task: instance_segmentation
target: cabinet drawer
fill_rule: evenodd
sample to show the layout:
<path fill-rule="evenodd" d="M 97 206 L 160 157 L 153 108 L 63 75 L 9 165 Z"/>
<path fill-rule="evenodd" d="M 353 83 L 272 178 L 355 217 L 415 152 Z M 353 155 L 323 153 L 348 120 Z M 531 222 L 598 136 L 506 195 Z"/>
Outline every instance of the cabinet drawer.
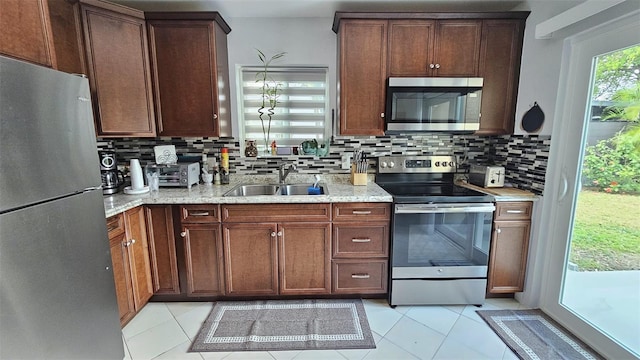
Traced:
<path fill-rule="evenodd" d="M 360 260 L 333 260 L 332 263 L 332 293 L 340 294 L 341 293 L 347 294 L 364 293 L 385 293 L 387 288 L 387 260 L 378 260 L 362 259 Z"/>
<path fill-rule="evenodd" d="M 124 233 L 125 229 L 124 224 L 124 219 L 122 214 L 118 214 L 110 217 L 106 219 L 106 225 L 109 239 Z"/>
<path fill-rule="evenodd" d="M 531 217 L 532 206 L 532 202 L 497 202 L 496 205 L 495 217 L 494 220 L 529 220 Z"/>
<path fill-rule="evenodd" d="M 227 222 L 284 222 L 327 222 L 331 220 L 330 208 L 329 204 L 319 203 L 315 204 L 272 204 L 250 205 L 224 205 L 222 208 L 222 221 Z"/>
<path fill-rule="evenodd" d="M 347 224 L 333 224 L 333 258 L 343 258 L 384 257 L 388 257 L 389 231 L 389 224 L 386 222 L 379 223 Z"/>
<path fill-rule="evenodd" d="M 390 211 L 391 207 L 389 203 L 335 203 L 333 206 L 333 217 L 334 221 L 385 221 L 390 219 Z"/>
<path fill-rule="evenodd" d="M 185 205 L 180 207 L 181 219 L 183 223 L 214 223 L 220 221 L 219 213 L 219 209 L 218 205 Z"/>

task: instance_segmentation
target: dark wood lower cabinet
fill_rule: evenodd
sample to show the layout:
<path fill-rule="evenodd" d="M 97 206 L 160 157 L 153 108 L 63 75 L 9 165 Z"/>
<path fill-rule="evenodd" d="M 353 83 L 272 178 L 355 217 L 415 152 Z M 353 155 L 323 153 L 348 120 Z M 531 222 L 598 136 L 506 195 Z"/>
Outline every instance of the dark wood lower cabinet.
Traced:
<path fill-rule="evenodd" d="M 220 224 L 187 224 L 183 223 L 183 230 L 181 234 L 184 241 L 184 253 L 186 272 L 186 290 L 187 296 L 214 296 L 223 295 L 224 291 L 222 275 L 222 242 L 220 236 Z"/>
<path fill-rule="evenodd" d="M 520 292 L 524 290 L 531 222 L 532 202 L 497 202 L 492 235 L 488 273 L 488 293 L 511 293 Z"/>
<path fill-rule="evenodd" d="M 280 287 L 280 294 L 289 295 L 329 294 L 331 290 L 330 279 L 331 270 L 330 266 L 331 244 L 331 225 L 327 223 L 284 223 L 278 225 L 278 239 Z"/>
<path fill-rule="evenodd" d="M 146 205 L 147 228 L 150 236 L 150 254 L 154 294 L 161 301 L 232 297 L 258 297 L 305 296 L 339 294 L 382 294 L 386 292 L 389 226 L 389 204 L 379 203 L 341 204 L 332 208 L 331 204 L 279 204 L 179 205 Z M 342 221 L 331 225 L 332 213 L 336 214 Z"/>
<path fill-rule="evenodd" d="M 277 225 L 272 223 L 235 223 L 233 224 L 223 224 L 224 254 L 226 291 L 228 295 L 239 296 L 270 295 L 278 295 L 277 248 Z"/>
<path fill-rule="evenodd" d="M 125 325 L 148 301 L 153 294 L 149 256 L 148 242 L 143 207 L 138 207 L 109 218 L 107 222 L 117 299 L 120 315 L 121 325 Z"/>
<path fill-rule="evenodd" d="M 180 294 L 180 286 L 179 282 L 177 261 L 174 223 L 172 213 L 172 206 L 168 205 L 149 205 L 145 207 L 146 213 L 147 227 L 149 235 L 149 243 L 151 267 L 154 295 L 163 295 Z"/>
<path fill-rule="evenodd" d="M 266 204 L 264 205 L 226 205 L 222 207 L 223 221 L 223 234 L 225 258 L 225 277 L 228 295 L 242 296 L 330 294 L 331 229 L 329 204 Z M 256 223 L 258 217 L 262 222 Z"/>
<path fill-rule="evenodd" d="M 120 322 L 123 326 L 136 314 L 134 305 L 132 283 L 129 264 L 129 254 L 125 246 L 126 236 L 123 232 L 110 238 L 110 247 L 113 269 L 117 302 L 119 311 Z"/>

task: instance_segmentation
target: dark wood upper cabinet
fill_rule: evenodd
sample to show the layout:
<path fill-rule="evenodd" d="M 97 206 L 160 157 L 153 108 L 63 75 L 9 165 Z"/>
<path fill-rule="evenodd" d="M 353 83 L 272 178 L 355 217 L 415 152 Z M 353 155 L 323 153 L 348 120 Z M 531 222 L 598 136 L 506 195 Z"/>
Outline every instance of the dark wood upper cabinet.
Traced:
<path fill-rule="evenodd" d="M 341 25 L 338 34 L 339 82 L 339 112 L 340 134 L 345 135 L 382 135 L 384 130 L 385 87 L 387 67 L 387 20 L 344 20 Z"/>
<path fill-rule="evenodd" d="M 79 74 L 87 74 L 86 64 L 84 56 L 84 45 L 82 35 L 82 24 L 78 0 L 48 0 L 51 25 L 56 56 L 57 69 L 68 73 Z"/>
<path fill-rule="evenodd" d="M 148 51 L 146 26 L 143 12 L 111 3 L 92 0 L 82 0 L 80 5 L 84 35 L 88 74 L 92 95 L 98 136 L 111 137 L 131 136 L 144 137 L 152 137 L 156 135 Z"/>
<path fill-rule="evenodd" d="M 429 76 L 433 71 L 429 66 L 433 61 L 433 50 L 435 27 L 435 21 L 425 20 L 393 20 L 389 22 L 389 49 L 388 53 L 389 59 L 389 76 Z"/>
<path fill-rule="evenodd" d="M 217 12 L 203 12 L 199 13 L 146 13 L 155 99 L 155 109 L 159 136 L 231 136 L 230 117 L 227 35 L 231 30 Z"/>
<path fill-rule="evenodd" d="M 0 0 L 0 54 L 42 65 L 49 67 L 56 68 L 56 59 L 49 12 L 48 0 Z"/>
<path fill-rule="evenodd" d="M 380 135 L 384 133 L 385 92 L 387 76 L 441 77 L 483 77 L 484 81 L 480 129 L 476 134 L 485 135 L 510 134 L 513 130 L 524 26 L 529 12 L 437 13 L 394 13 L 336 12 L 332 30 L 338 34 L 339 80 L 339 112 L 340 134 L 345 135 Z"/>
<path fill-rule="evenodd" d="M 478 62 L 481 36 L 482 22 L 478 20 L 391 20 L 389 24 L 389 76 L 476 76 L 478 72 Z"/>
<path fill-rule="evenodd" d="M 447 77 L 472 77 L 477 76 L 478 72 L 479 56 L 482 24 L 482 20 L 441 20 L 437 22 L 436 30 L 436 34 L 434 38 L 434 66 L 432 76 Z"/>
<path fill-rule="evenodd" d="M 479 129 L 475 134 L 482 135 L 491 135 L 512 134 L 514 129 L 516 105 L 518 87 L 525 20 L 520 19 L 516 20 L 483 20 L 482 41 L 480 56 L 480 66 L 479 75 L 484 78 L 481 109 L 482 115 Z"/>

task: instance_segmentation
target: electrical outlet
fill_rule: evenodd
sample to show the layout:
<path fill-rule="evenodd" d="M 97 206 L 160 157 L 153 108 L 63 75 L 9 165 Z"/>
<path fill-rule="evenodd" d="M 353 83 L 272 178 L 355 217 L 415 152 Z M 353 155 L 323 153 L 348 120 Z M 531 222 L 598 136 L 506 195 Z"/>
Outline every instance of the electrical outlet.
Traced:
<path fill-rule="evenodd" d="M 348 170 L 352 167 L 351 166 L 352 153 L 347 153 L 342 155 L 342 160 L 341 169 Z"/>

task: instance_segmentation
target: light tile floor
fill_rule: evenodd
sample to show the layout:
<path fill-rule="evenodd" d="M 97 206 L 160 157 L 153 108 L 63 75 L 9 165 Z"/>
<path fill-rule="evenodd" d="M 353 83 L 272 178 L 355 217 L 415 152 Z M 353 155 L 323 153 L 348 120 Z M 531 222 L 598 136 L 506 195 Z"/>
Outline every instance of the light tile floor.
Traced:
<path fill-rule="evenodd" d="M 221 352 L 187 353 L 189 346 L 212 308 L 212 302 L 149 303 L 140 312 L 122 331 L 125 350 L 125 359 L 139 360 L 148 359 L 164 360 L 168 359 L 227 360 L 241 359 L 290 360 L 321 359 L 356 360 L 445 359 L 497 359 L 512 360 L 517 358 L 475 312 L 475 310 L 520 309 L 525 308 L 513 299 L 490 299 L 480 308 L 473 306 L 399 306 L 394 309 L 390 308 L 385 300 L 364 300 L 364 305 L 377 348 L 360 350 L 284 351 L 260 352 Z"/>

